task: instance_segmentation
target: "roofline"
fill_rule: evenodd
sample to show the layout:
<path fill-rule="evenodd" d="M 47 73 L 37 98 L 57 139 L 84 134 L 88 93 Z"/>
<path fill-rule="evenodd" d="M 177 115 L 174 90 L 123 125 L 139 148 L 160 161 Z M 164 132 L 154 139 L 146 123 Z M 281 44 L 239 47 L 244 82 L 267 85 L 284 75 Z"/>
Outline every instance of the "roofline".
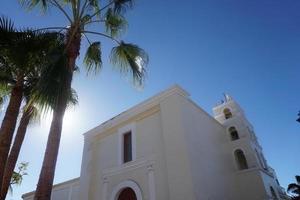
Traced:
<path fill-rule="evenodd" d="M 71 179 L 64 182 L 63 182 L 53 185 L 52 190 L 57 188 L 63 185 L 65 185 L 77 182 L 79 181 L 80 177 L 76 177 L 78 178 Z M 34 194 L 35 192 L 36 191 L 33 191 L 26 193 L 22 195 L 22 198 L 25 198 Z"/>
<path fill-rule="evenodd" d="M 121 113 L 97 126 L 91 129 L 85 133 L 83 134 L 85 138 L 91 137 L 119 124 L 124 121 L 158 104 L 167 97 L 173 94 L 178 94 L 185 97 L 189 97 L 190 95 L 188 92 L 178 85 L 176 84 L 161 92 L 156 95 L 149 98 Z"/>

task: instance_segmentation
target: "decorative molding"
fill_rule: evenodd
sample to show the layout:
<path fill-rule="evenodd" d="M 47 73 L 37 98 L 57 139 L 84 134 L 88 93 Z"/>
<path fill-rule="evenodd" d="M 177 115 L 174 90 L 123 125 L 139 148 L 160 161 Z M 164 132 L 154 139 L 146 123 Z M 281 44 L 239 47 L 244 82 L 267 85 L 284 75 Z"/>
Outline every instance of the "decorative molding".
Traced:
<path fill-rule="evenodd" d="M 108 185 L 108 181 L 107 177 L 103 177 L 103 181 L 102 194 L 102 199 L 105 200 L 107 199 L 107 195 Z"/>
<path fill-rule="evenodd" d="M 148 182 L 149 196 L 149 200 L 155 200 L 156 198 L 155 184 L 155 180 L 154 171 L 153 164 L 149 164 L 147 167 L 148 171 Z"/>
<path fill-rule="evenodd" d="M 108 179 L 105 175 L 105 177 L 103 177 L 103 183 L 108 183 Z"/>
<path fill-rule="evenodd" d="M 148 171 L 154 171 L 152 162 L 151 164 L 148 165 L 147 168 Z"/>
<path fill-rule="evenodd" d="M 117 175 L 122 173 L 134 170 L 141 168 L 143 168 L 147 169 L 147 166 L 152 165 L 152 166 L 154 165 L 154 161 L 153 156 L 150 156 L 149 159 L 137 159 L 137 160 L 126 163 L 123 164 L 115 167 L 104 169 L 102 173 L 102 177 L 106 177 L 108 178 L 111 176 Z"/>

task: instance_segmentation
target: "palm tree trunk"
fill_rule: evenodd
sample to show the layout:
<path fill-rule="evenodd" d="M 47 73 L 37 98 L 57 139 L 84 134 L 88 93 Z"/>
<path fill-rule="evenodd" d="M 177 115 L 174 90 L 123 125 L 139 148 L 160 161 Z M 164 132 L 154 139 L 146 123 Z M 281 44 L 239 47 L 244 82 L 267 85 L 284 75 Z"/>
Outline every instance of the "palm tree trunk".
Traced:
<path fill-rule="evenodd" d="M 58 106 L 54 109 L 52 121 L 49 134 L 45 153 L 41 171 L 40 174 L 34 199 L 37 200 L 49 200 L 51 199 L 51 195 L 54 176 L 59 147 L 60 143 L 62 127 L 63 123 L 63 119 L 66 107 L 66 97 L 63 98 L 60 98 L 59 102 L 60 101 Z"/>
<path fill-rule="evenodd" d="M 22 145 L 26 132 L 31 116 L 33 107 L 29 106 L 23 114 L 17 131 L 13 145 L 9 154 L 9 156 L 6 163 L 5 170 L 3 178 L 2 187 L 1 189 L 0 200 L 5 200 L 10 184 L 11 178 L 15 168 L 17 161 Z"/>
<path fill-rule="evenodd" d="M 64 115 L 69 97 L 66 95 L 70 95 L 73 73 L 75 66 L 76 59 L 79 54 L 81 38 L 81 35 L 79 29 L 72 25 L 67 34 L 67 45 L 66 49 L 68 60 L 68 66 L 64 66 L 68 68 L 68 75 L 66 79 L 65 85 L 64 94 L 60 96 L 58 102 L 57 107 L 53 111 L 53 117 L 48 138 L 45 155 L 44 156 L 43 164 L 34 198 L 34 200 L 51 200 L 51 195 L 56 164 L 58 153 L 61 135 L 63 120 Z M 71 34 L 75 32 L 75 34 Z"/>
<path fill-rule="evenodd" d="M 1 190 L 2 183 L 4 172 L 5 166 L 13 136 L 21 104 L 22 100 L 23 91 L 23 78 L 20 78 L 12 90 L 10 100 L 3 120 L 1 125 L 0 132 L 0 192 Z"/>

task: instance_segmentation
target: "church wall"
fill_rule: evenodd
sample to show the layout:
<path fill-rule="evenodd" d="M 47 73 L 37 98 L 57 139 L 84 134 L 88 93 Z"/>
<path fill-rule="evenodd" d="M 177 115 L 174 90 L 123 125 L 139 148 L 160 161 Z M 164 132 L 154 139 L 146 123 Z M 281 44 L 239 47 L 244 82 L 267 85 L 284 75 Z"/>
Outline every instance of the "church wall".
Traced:
<path fill-rule="evenodd" d="M 162 119 L 163 138 L 164 144 L 167 172 L 169 192 L 169 199 L 176 200 L 180 200 L 184 199 L 195 200 L 196 198 L 192 179 L 191 168 L 188 155 L 188 150 L 187 143 L 185 138 L 182 117 L 181 102 L 183 97 L 179 94 L 175 94 L 170 96 L 160 103 Z"/>
<path fill-rule="evenodd" d="M 256 169 L 247 169 L 249 170 L 245 170 L 236 172 L 236 193 L 237 199 L 250 200 L 265 200 L 269 199 L 266 193 L 265 192 L 263 181 L 262 182 L 260 170 Z"/>
<path fill-rule="evenodd" d="M 151 200 L 151 196 L 153 192 L 150 195 L 151 190 L 153 190 L 149 185 L 149 177 L 153 171 L 154 177 L 154 190 L 156 198 L 163 200 L 168 199 L 168 191 L 166 174 L 166 168 L 162 138 L 160 110 L 156 108 L 154 111 L 147 111 L 148 114 L 143 113 L 117 126 L 112 128 L 106 132 L 102 132 L 90 139 L 86 139 L 87 143 L 86 146 L 91 146 L 85 150 L 85 154 L 90 154 L 89 164 L 82 164 L 82 171 L 85 171 L 84 175 L 81 175 L 81 183 L 86 185 L 81 187 L 87 190 L 80 193 L 87 195 L 80 198 L 82 199 L 97 200 L 100 198 L 110 200 L 115 188 L 121 183 L 129 180 L 137 183 L 141 190 L 144 198 Z M 128 125 L 133 125 L 135 128 L 136 138 L 136 159 L 130 162 L 121 165 L 118 160 L 119 154 L 119 135 L 117 131 Z"/>
<path fill-rule="evenodd" d="M 228 175 L 230 170 L 230 158 L 228 154 L 226 156 L 226 146 L 223 145 L 226 143 L 225 129 L 214 119 L 190 100 L 188 99 L 182 98 L 182 118 L 184 125 L 184 132 L 188 145 L 189 156 L 191 164 L 191 169 L 193 180 L 194 188 L 196 195 L 196 199 L 232 199 L 230 194 L 228 192 L 229 185 L 231 185 L 232 181 Z"/>

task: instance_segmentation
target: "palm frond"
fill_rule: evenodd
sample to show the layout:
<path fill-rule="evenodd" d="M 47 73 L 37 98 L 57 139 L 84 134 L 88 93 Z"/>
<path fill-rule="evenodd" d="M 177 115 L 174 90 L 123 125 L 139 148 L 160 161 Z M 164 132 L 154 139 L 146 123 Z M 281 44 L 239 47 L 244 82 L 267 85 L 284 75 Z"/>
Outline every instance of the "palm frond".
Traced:
<path fill-rule="evenodd" d="M 102 61 L 101 54 L 102 56 L 101 47 L 101 43 L 99 42 L 93 42 L 88 48 L 85 55 L 84 60 L 84 62 L 88 73 L 89 72 L 93 71 L 96 73 L 101 69 L 102 65 Z"/>
<path fill-rule="evenodd" d="M 65 90 L 65 82 L 68 71 L 66 66 L 67 60 L 66 56 L 60 55 L 53 55 L 53 63 L 51 63 L 44 68 L 41 73 L 40 78 L 38 82 L 31 92 L 32 96 L 30 98 L 31 103 L 38 105 L 41 112 L 47 113 L 49 111 L 58 104 L 59 96 L 68 94 L 69 92 Z"/>
<path fill-rule="evenodd" d="M 110 34 L 112 37 L 116 37 L 118 36 L 126 30 L 128 24 L 124 17 L 122 15 L 112 12 L 114 11 L 110 8 L 109 8 L 106 13 L 105 20 L 106 32 Z"/>
<path fill-rule="evenodd" d="M 7 102 L 11 89 L 11 87 L 10 87 L 6 84 L 0 84 L 0 107 L 1 109 L 6 102 Z"/>
<path fill-rule="evenodd" d="M 296 175 L 295 178 L 298 184 L 299 186 L 300 184 L 300 176 Z"/>
<path fill-rule="evenodd" d="M 15 31 L 14 24 L 12 20 L 4 16 L 1 16 L 0 19 L 0 31 L 11 32 Z"/>
<path fill-rule="evenodd" d="M 134 0 L 110 0 L 114 2 L 113 7 L 113 11 L 116 13 L 124 13 L 127 9 L 131 9 L 132 8 L 134 4 Z"/>
<path fill-rule="evenodd" d="M 288 192 L 300 195 L 300 186 L 294 183 L 290 183 L 292 184 L 289 184 L 287 190 Z"/>
<path fill-rule="evenodd" d="M 137 85 L 142 85 L 145 77 L 146 67 L 148 63 L 148 56 L 146 52 L 142 49 L 136 45 L 127 43 L 125 43 L 122 41 L 119 46 L 114 47 L 111 52 L 110 59 L 112 63 L 113 64 L 119 68 L 121 73 L 125 73 L 126 74 L 130 72 L 135 83 L 139 84 Z"/>
<path fill-rule="evenodd" d="M 29 122 L 32 123 L 39 123 L 41 119 L 41 112 L 38 107 L 39 106 L 34 106 L 33 103 L 30 102 L 30 100 L 27 100 L 27 104 L 24 106 L 23 111 L 23 115 L 25 114 L 29 116 Z"/>
<path fill-rule="evenodd" d="M 48 7 L 48 1 L 46 0 L 19 0 L 19 1 L 23 7 L 30 9 L 32 9 L 36 6 L 40 6 L 44 12 L 45 11 L 46 11 Z"/>
<path fill-rule="evenodd" d="M 99 9 L 100 10 L 99 0 L 86 0 L 88 1 L 87 4 L 87 9 L 92 10 L 93 10 L 94 13 L 98 13 L 97 16 L 101 16 L 100 15 Z"/>
<path fill-rule="evenodd" d="M 76 91 L 74 90 L 76 89 L 71 88 L 70 94 L 68 95 L 70 95 L 68 101 L 68 106 L 74 106 L 78 104 L 78 96 Z"/>

